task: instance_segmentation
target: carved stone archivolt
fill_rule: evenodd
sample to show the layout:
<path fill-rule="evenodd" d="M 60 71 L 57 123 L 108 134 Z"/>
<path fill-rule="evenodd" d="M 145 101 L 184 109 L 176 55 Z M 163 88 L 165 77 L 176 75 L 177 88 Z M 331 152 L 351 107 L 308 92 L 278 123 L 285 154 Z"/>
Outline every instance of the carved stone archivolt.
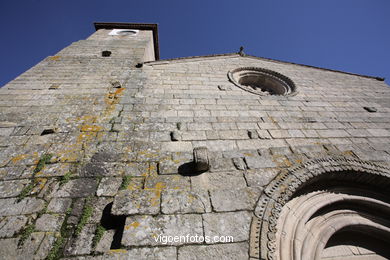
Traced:
<path fill-rule="evenodd" d="M 252 257 L 263 259 L 320 259 L 326 247 L 328 242 L 342 232 L 360 232 L 361 228 L 373 231 L 367 233 L 381 240 L 387 237 L 390 242 L 390 207 L 389 202 L 390 170 L 388 166 L 361 160 L 340 157 L 336 158 L 324 158 L 310 161 L 291 169 L 282 172 L 266 187 L 258 201 L 255 211 L 255 217 L 252 223 L 251 246 L 250 253 Z"/>

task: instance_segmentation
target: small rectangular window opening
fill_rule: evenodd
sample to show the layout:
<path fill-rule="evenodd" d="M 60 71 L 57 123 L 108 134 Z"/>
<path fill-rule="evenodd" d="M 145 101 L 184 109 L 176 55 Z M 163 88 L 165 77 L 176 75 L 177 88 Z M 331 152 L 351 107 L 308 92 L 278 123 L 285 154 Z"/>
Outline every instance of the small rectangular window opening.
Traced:
<path fill-rule="evenodd" d="M 59 85 L 54 84 L 50 86 L 49 89 L 50 90 L 55 90 L 59 88 Z"/>
<path fill-rule="evenodd" d="M 41 136 L 42 136 L 55 133 L 54 129 L 46 129 L 42 131 Z"/>

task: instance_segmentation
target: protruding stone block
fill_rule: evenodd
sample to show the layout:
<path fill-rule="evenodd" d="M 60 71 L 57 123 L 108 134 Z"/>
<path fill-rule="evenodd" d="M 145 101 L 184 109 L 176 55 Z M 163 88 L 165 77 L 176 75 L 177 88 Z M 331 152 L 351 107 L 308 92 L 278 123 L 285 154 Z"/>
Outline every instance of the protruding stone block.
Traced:
<path fill-rule="evenodd" d="M 113 88 L 121 88 L 122 87 L 120 82 L 118 81 L 112 81 L 111 84 Z"/>
<path fill-rule="evenodd" d="M 374 107 L 363 107 L 365 110 L 372 113 L 373 112 L 377 112 L 377 109 Z"/>
<path fill-rule="evenodd" d="M 180 131 L 173 131 L 170 133 L 171 139 L 171 141 L 180 141 L 181 137 L 180 133 L 178 132 Z"/>
<path fill-rule="evenodd" d="M 248 130 L 248 137 L 251 139 L 257 139 L 259 136 L 256 130 Z"/>
<path fill-rule="evenodd" d="M 204 172 L 208 170 L 209 170 L 210 166 L 209 156 L 207 147 L 197 147 L 193 149 L 194 161 L 194 169 L 198 172 Z"/>

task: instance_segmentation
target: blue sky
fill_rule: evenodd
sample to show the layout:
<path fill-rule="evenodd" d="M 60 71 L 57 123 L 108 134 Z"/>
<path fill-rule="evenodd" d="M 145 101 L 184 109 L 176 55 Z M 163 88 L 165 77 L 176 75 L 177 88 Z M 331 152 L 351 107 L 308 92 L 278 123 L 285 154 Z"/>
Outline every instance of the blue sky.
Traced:
<path fill-rule="evenodd" d="M 390 0 L 328 0 L 324 1 L 302 0 L 251 0 L 235 1 L 199 0 L 195 1 L 185 0 L 136 0 L 24 0 L 0 0 L 0 26 L 3 34 L 0 43 L 1 49 L 0 70 L 0 86 L 13 79 L 46 57 L 52 55 L 73 42 L 87 37 L 94 32 L 93 22 L 114 22 L 159 23 L 160 55 L 162 59 L 180 57 L 237 52 L 240 46 L 244 46 L 246 54 L 368 75 L 386 77 L 386 82 L 390 83 Z"/>

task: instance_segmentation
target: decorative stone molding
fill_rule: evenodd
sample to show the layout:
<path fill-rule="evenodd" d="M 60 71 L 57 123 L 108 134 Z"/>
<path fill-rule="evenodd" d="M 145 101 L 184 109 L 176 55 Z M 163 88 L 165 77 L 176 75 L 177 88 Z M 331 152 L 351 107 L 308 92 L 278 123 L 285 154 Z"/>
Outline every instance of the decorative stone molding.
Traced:
<path fill-rule="evenodd" d="M 240 88 L 251 93 L 264 96 L 269 95 L 277 95 L 289 96 L 297 94 L 296 87 L 293 81 L 289 78 L 277 72 L 266 69 L 254 67 L 243 67 L 232 70 L 228 72 L 228 77 L 231 82 Z"/>
<path fill-rule="evenodd" d="M 265 259 L 279 259 L 276 255 L 278 245 L 277 242 L 277 225 L 284 205 L 286 205 L 300 189 L 307 186 L 320 178 L 354 180 L 366 183 L 373 183 L 374 179 L 380 178 L 380 182 L 375 182 L 376 186 L 383 188 L 390 186 L 390 168 L 387 166 L 367 161 L 363 161 L 356 159 L 351 159 L 343 157 L 336 157 L 338 158 L 329 157 L 314 160 L 304 163 L 289 170 L 284 170 L 264 189 L 263 193 L 259 199 L 255 211 L 255 215 L 261 222 L 260 234 L 255 236 L 252 233 L 250 238 L 257 237 L 259 241 L 253 242 L 252 240 L 250 245 L 257 244 L 261 250 L 253 250 L 251 247 L 251 256 L 256 258 Z M 258 254 L 253 253 L 258 251 Z"/>

